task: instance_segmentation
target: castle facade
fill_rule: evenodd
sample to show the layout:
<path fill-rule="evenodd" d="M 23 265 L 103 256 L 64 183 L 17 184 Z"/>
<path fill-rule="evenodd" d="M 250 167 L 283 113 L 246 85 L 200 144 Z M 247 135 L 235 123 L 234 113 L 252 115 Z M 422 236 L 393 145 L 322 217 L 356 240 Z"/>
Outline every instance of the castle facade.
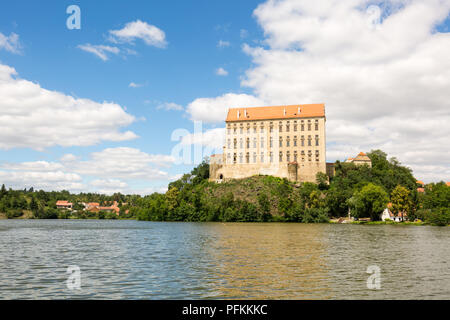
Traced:
<path fill-rule="evenodd" d="M 324 104 L 299 105 L 243 108 L 230 108 L 226 120 L 226 136 L 222 154 L 212 155 L 210 161 L 210 180 L 218 182 L 229 179 L 237 179 L 257 175 L 270 175 L 288 179 L 297 182 L 316 182 L 316 173 L 321 172 L 326 173 L 326 161 L 325 108 Z"/>

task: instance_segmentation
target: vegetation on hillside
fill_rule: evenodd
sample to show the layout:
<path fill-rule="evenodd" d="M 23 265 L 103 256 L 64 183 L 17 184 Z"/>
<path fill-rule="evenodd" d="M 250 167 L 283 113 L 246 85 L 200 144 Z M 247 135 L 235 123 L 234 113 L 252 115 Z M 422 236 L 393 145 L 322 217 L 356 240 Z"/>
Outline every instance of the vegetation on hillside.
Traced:
<path fill-rule="evenodd" d="M 320 222 L 326 222 L 332 217 L 346 217 L 349 213 L 356 218 L 370 218 L 375 221 L 380 219 L 380 215 L 390 201 L 393 213 L 406 213 L 405 219 L 412 221 L 419 219 L 435 225 L 448 225 L 450 221 L 450 188 L 444 182 L 427 184 L 424 193 L 418 193 L 416 182 L 410 169 L 400 164 L 395 158 L 387 159 L 387 155 L 378 149 L 367 154 L 372 159 L 372 168 L 353 164 L 337 162 L 335 175 L 330 182 L 324 173 L 318 173 L 316 183 L 292 183 L 287 180 L 270 176 L 256 176 L 244 179 L 226 181 L 220 184 L 209 182 L 209 165 L 207 160 L 176 181 L 170 183 L 165 194 L 155 193 L 147 196 L 114 194 L 110 196 L 88 193 L 72 194 L 66 191 L 54 192 L 27 190 L 6 190 L 4 184 L 0 191 L 0 213 L 4 213 L 8 218 L 17 218 L 28 212 L 34 218 L 129 218 L 154 221 L 206 221 L 249 222 L 253 221 Z M 96 202 L 107 204 L 117 200 L 121 209 L 119 216 L 114 213 L 90 213 L 83 210 L 82 202 Z M 74 204 L 74 211 L 56 210 L 56 200 L 68 200 Z"/>

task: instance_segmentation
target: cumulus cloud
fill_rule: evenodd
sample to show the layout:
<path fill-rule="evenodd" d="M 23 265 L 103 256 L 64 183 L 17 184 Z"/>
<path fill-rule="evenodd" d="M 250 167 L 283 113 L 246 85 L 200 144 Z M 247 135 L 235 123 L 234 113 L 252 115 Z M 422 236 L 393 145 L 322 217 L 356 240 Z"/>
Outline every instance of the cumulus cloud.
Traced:
<path fill-rule="evenodd" d="M 52 190 L 81 190 L 85 187 L 81 182 L 82 178 L 76 174 L 59 171 L 41 172 L 43 171 L 6 171 L 0 170 L 0 181 L 6 185 L 14 189 L 20 189 L 34 187 L 35 189 Z"/>
<path fill-rule="evenodd" d="M 116 55 L 119 54 L 120 50 L 119 48 L 110 46 L 102 45 L 97 45 L 85 44 L 83 45 L 79 45 L 78 48 L 82 50 L 93 54 L 102 60 L 105 61 L 109 60 L 107 53 L 111 53 Z"/>
<path fill-rule="evenodd" d="M 109 32 L 111 36 L 110 39 L 111 41 L 120 43 L 124 42 L 128 42 L 133 43 L 136 39 L 140 39 L 148 45 L 163 48 L 167 46 L 167 44 L 164 31 L 153 25 L 147 23 L 140 20 L 137 20 L 132 22 L 127 23 L 124 28 L 117 30 L 110 30 Z"/>
<path fill-rule="evenodd" d="M 187 106 L 187 112 L 190 116 L 192 120 L 198 120 L 213 123 L 218 123 L 223 122 L 226 117 L 228 109 L 234 107 L 264 106 L 264 102 L 260 99 L 254 96 L 246 94 L 240 94 L 228 93 L 221 96 L 210 98 L 197 98 Z"/>
<path fill-rule="evenodd" d="M 20 53 L 21 46 L 19 41 L 19 37 L 16 33 L 12 33 L 8 36 L 6 36 L 2 33 L 0 31 L 0 48 L 15 54 Z"/>
<path fill-rule="evenodd" d="M 416 177 L 426 181 L 439 180 L 449 180 L 450 149 L 448 145 L 450 114 L 449 109 L 450 91 L 450 33 L 439 33 L 436 28 L 450 13 L 450 0 L 410 1 L 383 1 L 378 8 L 363 0 L 346 1 L 334 0 L 319 3 L 307 0 L 270 0 L 255 8 L 254 16 L 262 28 L 265 36 L 264 45 L 253 47 L 244 44 L 243 49 L 252 59 L 253 66 L 247 70 L 240 84 L 254 91 L 251 100 L 264 101 L 272 105 L 312 103 L 325 102 L 327 119 L 327 152 L 328 160 L 344 159 L 363 151 L 380 148 L 412 168 Z M 237 106 L 232 102 L 220 104 L 226 95 L 215 98 L 199 98 L 187 106 L 192 118 L 208 121 L 223 121 L 228 107 Z M 253 101 L 247 102 L 243 101 L 243 105 L 251 106 Z"/>
<path fill-rule="evenodd" d="M 222 76 L 226 76 L 228 75 L 228 71 L 221 67 L 217 69 L 216 68 L 215 74 L 216 72 L 216 75 Z"/>
<path fill-rule="evenodd" d="M 107 102 L 100 103 L 87 99 L 76 98 L 59 92 L 45 89 L 38 84 L 27 80 L 16 78 L 17 73 L 14 68 L 0 64 L 0 149 L 5 149 L 25 147 L 40 150 L 53 146 L 87 146 L 96 144 L 102 141 L 123 141 L 137 138 L 136 134 L 130 131 L 122 132 L 118 129 L 129 125 L 136 120 L 133 116 L 125 112 L 123 108 L 115 103 Z"/>
<path fill-rule="evenodd" d="M 91 153 L 86 160 L 71 154 L 67 154 L 61 157 L 60 162 L 36 161 L 16 163 L 6 162 L 0 163 L 0 180 L 7 185 L 19 189 L 33 187 L 50 191 L 64 189 L 72 191 L 80 191 L 93 190 L 97 192 L 110 194 L 115 192 L 130 193 L 138 192 L 134 185 L 138 180 L 147 183 L 153 183 L 158 181 L 166 183 L 175 178 L 160 168 L 169 167 L 176 161 L 172 156 L 159 154 L 150 154 L 134 148 L 120 147 L 116 148 L 108 148 L 98 152 Z M 85 183 L 85 179 L 92 179 L 90 183 Z"/>
<path fill-rule="evenodd" d="M 211 153 L 221 153 L 225 140 L 225 128 L 213 128 L 215 129 L 210 129 L 203 132 L 189 134 L 182 137 L 181 142 L 184 145 L 198 145 L 206 147 L 211 150 Z"/>
<path fill-rule="evenodd" d="M 158 110 L 162 109 L 168 111 L 172 111 L 172 110 L 176 111 L 180 111 L 184 109 L 183 106 L 180 105 L 172 102 L 163 102 L 165 103 L 161 103 L 156 107 Z"/>

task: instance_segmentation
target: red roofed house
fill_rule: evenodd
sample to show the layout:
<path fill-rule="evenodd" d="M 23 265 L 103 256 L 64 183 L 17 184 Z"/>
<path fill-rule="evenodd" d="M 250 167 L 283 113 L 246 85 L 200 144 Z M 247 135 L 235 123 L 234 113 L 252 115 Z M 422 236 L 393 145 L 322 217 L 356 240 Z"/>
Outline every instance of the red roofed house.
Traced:
<path fill-rule="evenodd" d="M 65 200 L 58 200 L 56 203 L 56 207 L 59 209 L 63 209 L 72 210 L 73 204 Z"/>
<path fill-rule="evenodd" d="M 370 167 L 372 167 L 371 159 L 363 152 L 361 152 L 354 158 L 349 158 L 344 162 L 349 163 L 353 163 L 356 165 L 363 165 L 365 164 L 369 166 Z"/>

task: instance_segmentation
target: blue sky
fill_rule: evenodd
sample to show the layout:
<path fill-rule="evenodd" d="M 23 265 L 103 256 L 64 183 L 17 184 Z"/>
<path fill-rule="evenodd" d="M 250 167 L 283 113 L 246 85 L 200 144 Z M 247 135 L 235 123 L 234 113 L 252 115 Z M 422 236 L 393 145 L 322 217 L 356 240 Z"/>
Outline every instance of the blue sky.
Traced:
<path fill-rule="evenodd" d="M 0 122 L 4 129 L 0 136 L 0 182 L 16 188 L 34 186 L 45 189 L 87 190 L 110 193 L 116 191 L 146 193 L 164 189 L 169 181 L 190 170 L 194 164 L 176 165 L 168 158 L 177 142 L 171 140 L 171 134 L 178 127 L 193 131 L 193 120 L 203 121 L 204 136 L 199 139 L 201 145 L 220 148 L 223 117 L 228 107 L 274 104 L 295 104 L 325 102 L 327 110 L 327 160 L 332 161 L 356 155 L 360 151 L 381 148 L 413 169 L 417 177 L 424 181 L 450 180 L 450 151 L 441 151 L 450 132 L 443 125 L 450 118 L 448 108 L 449 62 L 449 2 L 356 1 L 345 4 L 330 0 L 318 6 L 303 0 L 297 1 L 50 1 L 19 1 L 3 2 L 0 6 L 0 65 L 5 76 L 4 91 L 0 92 Z M 164 35 L 164 43 L 149 44 L 142 35 L 115 36 L 114 31 L 137 33 L 137 22 L 143 23 L 147 31 L 155 28 Z M 81 30 L 68 30 L 66 7 L 74 4 L 81 8 Z M 102 56 L 83 50 L 83 46 L 110 48 Z M 394 128 L 387 125 L 387 116 L 403 124 Z M 37 92 L 46 97 L 41 100 L 30 97 Z M 45 120 L 66 122 L 56 127 Z M 21 118 L 20 112 L 28 112 L 34 116 Z M 139 161 L 127 164 L 136 154 Z M 411 97 L 411 92 L 420 95 L 419 99 Z M 87 108 L 81 99 L 89 99 Z M 60 107 L 66 111 L 60 118 Z M 56 93 L 47 98 L 48 91 Z M 380 80 L 373 81 L 375 73 Z"/>

